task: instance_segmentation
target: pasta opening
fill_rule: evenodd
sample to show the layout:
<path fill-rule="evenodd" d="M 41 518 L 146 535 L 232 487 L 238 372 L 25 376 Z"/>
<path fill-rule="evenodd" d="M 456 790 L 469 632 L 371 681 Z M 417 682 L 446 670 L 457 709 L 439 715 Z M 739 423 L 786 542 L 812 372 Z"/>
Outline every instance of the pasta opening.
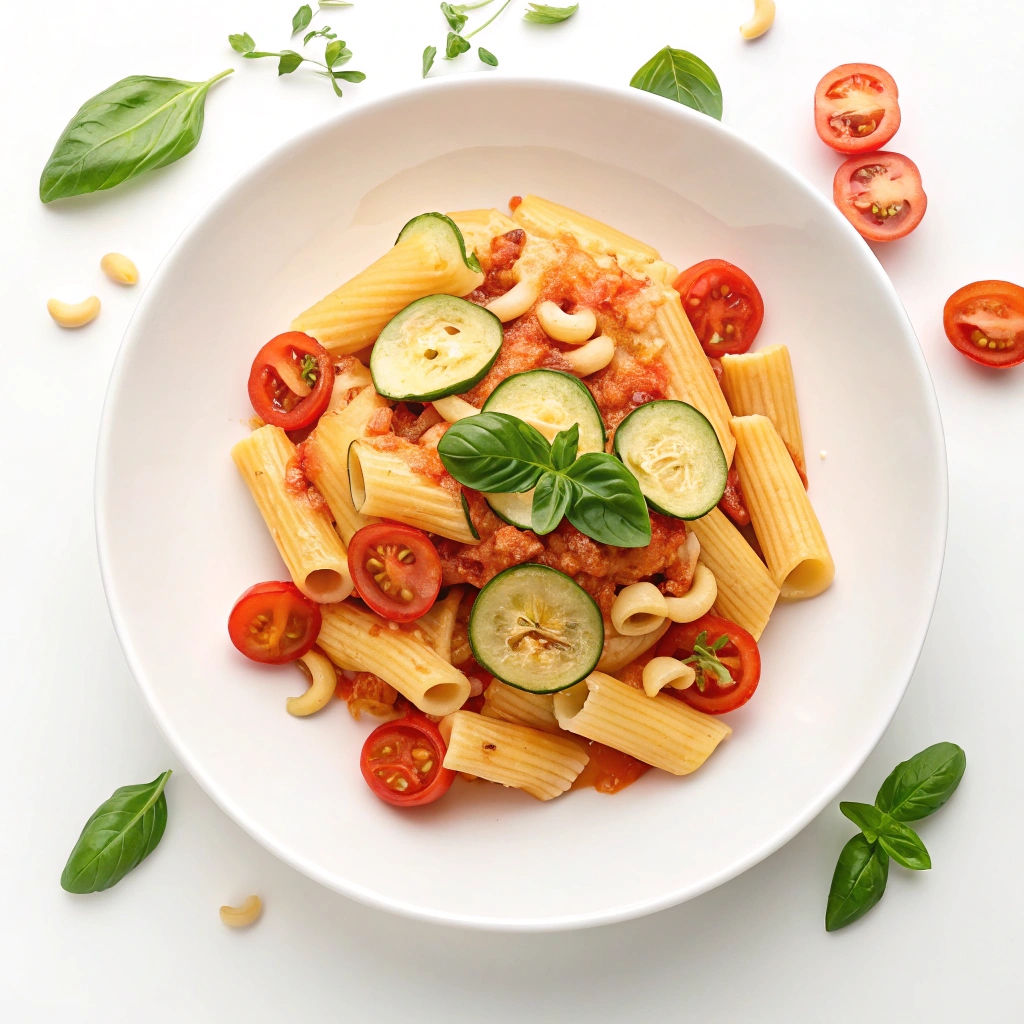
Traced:
<path fill-rule="evenodd" d="M 821 593 L 831 585 L 835 571 L 833 562 L 815 558 L 810 558 L 802 561 L 790 572 L 782 584 L 780 596 L 785 599 L 804 599 L 813 597 Z"/>
<path fill-rule="evenodd" d="M 355 442 L 349 446 L 348 459 L 348 468 L 350 495 L 354 509 L 358 512 L 366 502 L 366 491 L 364 477 Z"/>
<path fill-rule="evenodd" d="M 582 710 L 589 696 L 589 678 L 573 686 L 554 695 L 553 703 L 555 716 L 559 726 L 563 729 L 568 729 L 572 721 Z"/>
<path fill-rule="evenodd" d="M 303 590 L 306 595 L 319 603 L 330 603 L 343 600 L 351 591 L 351 586 L 340 571 L 325 568 L 315 570 L 307 574 L 303 582 Z"/>
<path fill-rule="evenodd" d="M 436 715 L 448 715 L 459 709 L 468 698 L 470 693 L 470 685 L 468 679 L 463 682 L 453 682 L 439 683 L 429 687 L 423 692 L 422 697 L 414 702 L 424 713 Z"/>

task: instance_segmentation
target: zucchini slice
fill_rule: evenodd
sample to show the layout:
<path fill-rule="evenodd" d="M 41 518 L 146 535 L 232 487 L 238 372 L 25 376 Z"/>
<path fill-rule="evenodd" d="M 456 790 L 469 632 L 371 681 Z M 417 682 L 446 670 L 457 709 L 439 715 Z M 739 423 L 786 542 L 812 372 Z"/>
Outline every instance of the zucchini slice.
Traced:
<path fill-rule="evenodd" d="M 475 660 L 487 671 L 509 685 L 532 693 L 553 693 L 571 686 L 593 671 L 602 653 L 604 634 L 603 616 L 595 600 L 567 575 L 547 566 L 527 562 L 504 570 L 484 586 L 474 602 L 468 626 L 469 639 Z"/>
<path fill-rule="evenodd" d="M 714 428 L 705 416 L 691 405 L 677 400 L 656 400 L 641 406 L 628 415 L 617 428 L 614 441 L 614 451 L 636 478 L 648 505 L 657 511 L 676 518 L 691 520 L 704 516 L 719 503 L 724 493 L 728 472 L 728 464 Z"/>
<path fill-rule="evenodd" d="M 475 253 L 467 251 L 463 234 L 453 219 L 439 212 L 428 212 L 413 218 L 402 228 L 396 240 L 396 244 L 403 239 L 415 234 L 428 233 L 433 237 L 440 251 L 449 258 L 447 262 L 453 263 L 457 255 L 469 270 L 481 273 L 481 266 Z"/>
<path fill-rule="evenodd" d="M 483 411 L 502 412 L 513 415 L 536 427 L 550 442 L 558 432 L 578 423 L 580 430 L 578 454 L 605 451 L 605 429 L 598 407 L 586 386 L 576 376 L 556 370 L 537 369 L 511 375 L 496 387 L 484 404 Z M 521 493 L 485 494 L 488 504 L 498 517 L 521 529 L 531 529 L 532 491 Z"/>
<path fill-rule="evenodd" d="M 468 391 L 485 376 L 497 357 L 503 340 L 503 328 L 500 320 L 492 313 L 480 306 L 461 298 L 443 294 L 427 296 L 408 305 L 385 326 L 374 345 L 370 360 L 370 370 L 375 389 L 380 395 L 398 401 L 424 402 Z"/>

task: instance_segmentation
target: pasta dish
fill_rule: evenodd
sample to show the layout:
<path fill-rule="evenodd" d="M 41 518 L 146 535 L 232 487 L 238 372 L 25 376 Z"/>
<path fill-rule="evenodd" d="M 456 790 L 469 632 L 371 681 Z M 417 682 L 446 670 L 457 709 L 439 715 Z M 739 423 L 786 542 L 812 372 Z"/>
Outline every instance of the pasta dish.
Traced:
<path fill-rule="evenodd" d="M 510 200 L 510 216 L 494 208 L 419 215 L 407 223 L 381 258 L 301 314 L 256 354 L 247 385 L 256 418 L 231 455 L 286 565 L 289 578 L 256 584 L 239 598 L 228 621 L 231 640 L 242 654 L 265 664 L 294 663 L 308 679 L 308 690 L 286 702 L 292 715 L 313 714 L 338 696 L 354 715 L 383 719 L 363 745 L 359 768 L 371 791 L 389 804 L 411 808 L 442 798 L 458 776 L 516 788 L 544 801 L 585 785 L 616 793 L 653 767 L 681 777 L 700 767 L 732 731 L 725 718 L 754 696 L 762 668 L 757 644 L 778 600 L 811 599 L 831 585 L 835 567 L 810 499 L 793 370 L 784 344 L 750 350 L 765 313 L 755 282 L 733 264 L 709 259 L 680 273 L 651 246 L 574 210 L 530 194 Z"/>

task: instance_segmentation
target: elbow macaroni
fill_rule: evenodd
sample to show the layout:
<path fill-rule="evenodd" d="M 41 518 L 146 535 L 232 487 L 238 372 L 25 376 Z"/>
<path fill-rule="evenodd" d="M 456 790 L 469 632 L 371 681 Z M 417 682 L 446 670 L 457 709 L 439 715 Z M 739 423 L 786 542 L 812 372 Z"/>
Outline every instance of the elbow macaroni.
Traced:
<path fill-rule="evenodd" d="M 310 685 L 302 696 L 287 698 L 286 709 L 292 716 L 302 717 L 312 714 L 326 706 L 334 696 L 337 684 L 337 676 L 334 666 L 326 656 L 315 650 L 310 650 L 295 662 L 305 676 L 309 678 Z"/>
<path fill-rule="evenodd" d="M 717 583 L 713 574 L 703 563 L 698 562 L 695 568 L 690 590 L 681 597 L 665 597 L 667 617 L 673 622 L 680 623 L 694 621 L 712 609 L 718 593 Z"/>
<path fill-rule="evenodd" d="M 658 629 L 668 616 L 668 608 L 665 597 L 652 582 L 638 582 L 623 588 L 616 597 L 611 607 L 610 616 L 613 626 L 618 633 L 625 636 L 636 636 L 651 633 Z"/>
<path fill-rule="evenodd" d="M 694 683 L 696 676 L 695 670 L 690 666 L 675 658 L 660 656 L 651 659 L 643 668 L 642 677 L 644 691 L 648 697 L 654 697 L 664 688 L 686 689 Z"/>

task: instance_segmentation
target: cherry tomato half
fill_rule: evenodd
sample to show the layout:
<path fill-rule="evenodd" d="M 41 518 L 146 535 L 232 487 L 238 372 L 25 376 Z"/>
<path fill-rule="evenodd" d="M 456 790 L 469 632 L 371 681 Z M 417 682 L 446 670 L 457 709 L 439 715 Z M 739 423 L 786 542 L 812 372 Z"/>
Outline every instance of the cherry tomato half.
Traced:
<path fill-rule="evenodd" d="M 455 772 L 442 766 L 447 747 L 436 725 L 423 716 L 411 715 L 405 718 L 383 724 L 372 732 L 363 745 L 360 757 L 360 767 L 364 778 L 373 793 L 384 802 L 400 807 L 421 806 L 435 801 L 447 792 L 455 778 Z"/>
<path fill-rule="evenodd" d="M 315 339 L 301 332 L 286 332 L 275 337 L 261 348 L 252 365 L 248 382 L 248 392 L 251 403 L 258 416 L 266 423 L 292 432 L 312 425 L 328 407 L 334 383 L 334 366 L 329 354 Z"/>
<path fill-rule="evenodd" d="M 726 354 L 741 354 L 749 349 L 763 321 L 764 307 L 760 293 L 751 278 L 742 270 L 724 260 L 710 259 L 697 264 L 680 273 L 672 286 L 680 293 L 684 309 L 706 354 L 711 358 Z"/>
<path fill-rule="evenodd" d="M 737 624 L 712 614 L 708 614 L 693 622 L 674 625 L 661 640 L 657 651 L 658 655 L 686 659 L 696 654 L 701 660 L 693 664 L 698 679 L 685 690 L 668 689 L 663 692 L 682 700 L 699 712 L 716 715 L 736 710 L 748 701 L 758 685 L 761 668 L 760 654 L 753 636 Z M 716 660 L 735 681 L 726 685 L 708 666 Z"/>
<path fill-rule="evenodd" d="M 989 280 L 975 282 L 956 291 L 945 303 L 943 318 L 945 333 L 952 344 L 962 353 L 974 361 L 990 367 L 1007 368 L 1024 362 L 1024 288 L 1006 281 Z"/>
<path fill-rule="evenodd" d="M 319 605 L 302 594 L 292 582 L 271 581 L 255 585 L 244 592 L 235 604 L 230 614 L 228 628 L 231 641 L 242 654 L 254 661 L 266 664 L 282 664 L 298 659 L 312 648 L 320 631 L 322 619 Z"/>
<path fill-rule="evenodd" d="M 835 204 L 865 239 L 881 242 L 899 239 L 912 232 L 923 219 L 927 206 L 927 197 L 923 189 L 919 169 L 909 158 L 893 152 L 878 152 L 850 158 L 840 165 L 834 178 L 833 195 Z"/>
<path fill-rule="evenodd" d="M 822 141 L 836 151 L 845 154 L 858 154 L 879 150 L 894 136 L 900 125 L 901 117 L 896 83 L 885 70 L 874 65 L 853 63 L 842 65 L 827 73 L 816 86 L 814 101 L 815 128 Z"/>
<path fill-rule="evenodd" d="M 348 551 L 348 562 L 355 588 L 362 600 L 376 613 L 393 621 L 406 622 L 418 618 L 432 606 L 440 589 L 442 576 L 440 557 L 425 532 L 408 525 L 387 521 L 361 528 L 352 537 Z"/>

